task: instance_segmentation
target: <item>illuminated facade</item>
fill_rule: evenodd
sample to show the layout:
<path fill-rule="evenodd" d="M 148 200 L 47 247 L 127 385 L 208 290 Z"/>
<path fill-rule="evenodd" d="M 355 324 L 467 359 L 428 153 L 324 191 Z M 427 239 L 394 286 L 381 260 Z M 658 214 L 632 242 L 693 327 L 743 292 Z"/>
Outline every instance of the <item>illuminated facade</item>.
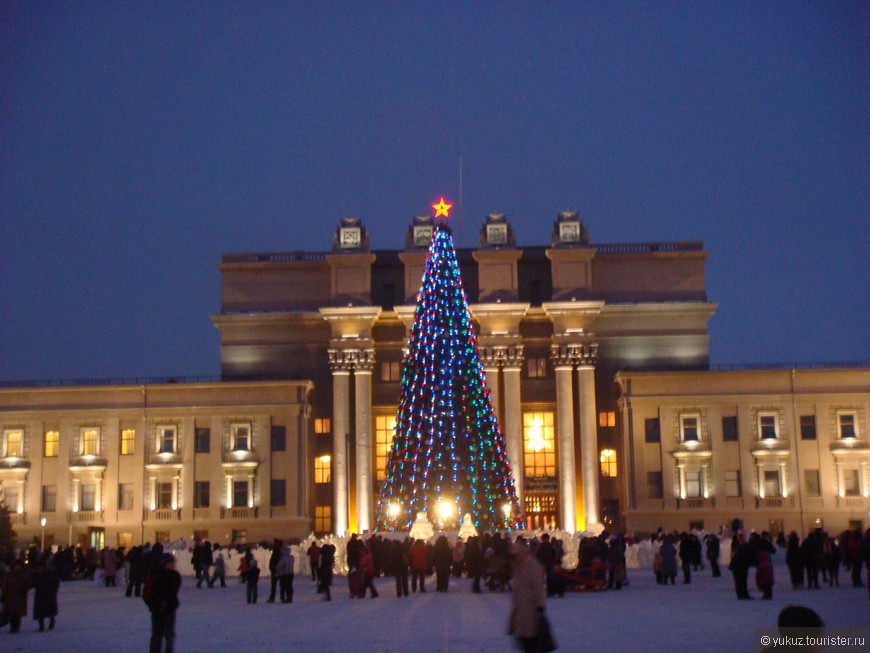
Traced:
<path fill-rule="evenodd" d="M 831 530 L 869 521 L 867 419 L 870 373 L 866 369 L 710 372 L 708 322 L 717 307 L 707 299 L 704 267 L 707 254 L 700 243 L 591 244 L 586 228 L 574 212 L 558 214 L 547 247 L 517 247 L 506 216 L 492 213 L 482 224 L 478 248 L 456 251 L 493 405 L 503 433 L 521 508 L 531 528 L 551 524 L 571 530 L 603 527 L 640 531 L 701 525 L 711 529 L 741 516 L 753 527 L 809 528 L 818 520 Z M 44 517 L 46 541 L 124 544 L 201 535 L 222 543 L 372 529 L 396 416 L 403 353 L 433 229 L 431 217 L 413 219 L 402 250 L 371 250 L 363 223 L 347 217 L 335 231 L 331 252 L 225 254 L 220 262 L 221 306 L 211 319 L 220 332 L 221 379 L 210 382 L 93 386 L 0 387 L 0 488 L 22 539 L 40 537 Z"/>

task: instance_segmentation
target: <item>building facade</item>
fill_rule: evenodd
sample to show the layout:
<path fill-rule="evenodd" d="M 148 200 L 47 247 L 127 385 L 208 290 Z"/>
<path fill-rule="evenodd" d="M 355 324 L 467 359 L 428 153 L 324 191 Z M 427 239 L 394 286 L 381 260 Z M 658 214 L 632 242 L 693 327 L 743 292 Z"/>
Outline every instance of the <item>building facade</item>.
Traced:
<path fill-rule="evenodd" d="M 626 525 L 631 531 L 650 532 L 661 526 L 667 529 L 716 528 L 740 517 L 750 529 L 806 533 L 819 526 L 836 534 L 846 529 L 864 529 L 870 521 L 870 443 L 867 432 L 867 411 L 870 406 L 870 369 L 776 369 L 684 372 L 620 372 L 615 376 L 620 389 L 620 408 L 624 437 L 623 446 L 631 462 L 624 479 L 626 490 Z"/>
<path fill-rule="evenodd" d="M 717 526 L 739 516 L 753 523 L 799 529 L 821 522 L 832 527 L 867 519 L 867 416 L 869 384 L 867 369 L 728 373 L 710 371 L 708 323 L 717 306 L 706 297 L 705 252 L 700 242 L 593 244 L 576 212 L 558 214 L 546 247 L 518 247 L 506 216 L 491 213 L 482 223 L 478 248 L 457 250 L 493 406 L 503 432 L 521 507 L 530 528 L 552 525 L 569 530 Z M 370 530 L 393 436 L 403 354 L 434 226 L 430 217 L 412 219 L 402 250 L 371 250 L 364 225 L 354 217 L 340 221 L 329 252 L 224 254 L 220 263 L 221 305 L 212 320 L 220 334 L 221 379 L 210 382 L 85 386 L 0 387 L 0 489 L 23 539 L 45 535 L 48 541 L 124 544 L 201 535 L 222 543 Z M 800 439 L 811 415 L 815 418 L 816 440 Z"/>

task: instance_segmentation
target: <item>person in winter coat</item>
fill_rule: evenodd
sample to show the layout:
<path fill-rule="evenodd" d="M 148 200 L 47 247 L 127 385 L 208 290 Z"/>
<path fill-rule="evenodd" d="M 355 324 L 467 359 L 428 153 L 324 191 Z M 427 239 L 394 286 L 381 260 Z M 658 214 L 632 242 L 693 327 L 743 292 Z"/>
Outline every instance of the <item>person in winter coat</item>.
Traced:
<path fill-rule="evenodd" d="M 755 564 L 756 558 L 754 538 L 748 542 L 744 542 L 742 532 L 737 532 L 732 542 L 732 557 L 729 568 L 733 576 L 737 598 L 741 600 L 747 600 L 753 598 L 749 595 L 748 586 L 748 575 L 750 567 Z"/>
<path fill-rule="evenodd" d="M 400 541 L 394 541 L 388 545 L 391 547 L 390 559 L 392 564 L 392 572 L 395 578 L 397 598 L 407 597 L 409 593 L 409 585 L 408 581 L 409 571 L 409 560 L 407 550 Z"/>
<path fill-rule="evenodd" d="M 712 577 L 721 577 L 721 571 L 719 566 L 720 548 L 720 541 L 718 537 L 715 533 L 711 533 L 706 536 L 706 556 L 710 564 L 712 571 Z"/>
<path fill-rule="evenodd" d="M 831 536 L 827 537 L 823 547 L 825 563 L 828 574 L 828 582 L 830 586 L 835 586 L 839 587 L 839 572 L 841 560 L 841 554 L 839 541 Z"/>
<path fill-rule="evenodd" d="M 659 552 L 661 556 L 662 572 L 663 584 L 667 585 L 669 579 L 671 585 L 675 585 L 675 580 L 677 573 L 677 564 L 676 560 L 677 556 L 676 548 L 671 534 L 667 534 L 664 538 Z"/>
<path fill-rule="evenodd" d="M 196 583 L 196 588 L 201 588 L 203 581 L 210 585 L 211 583 L 210 569 L 214 565 L 213 556 L 213 550 L 210 542 L 205 540 L 200 551 L 199 562 L 201 573 Z"/>
<path fill-rule="evenodd" d="M 295 575 L 294 571 L 295 565 L 295 559 L 292 553 L 290 545 L 286 545 L 282 547 L 281 555 L 277 563 L 275 572 L 279 580 L 280 592 L 280 599 L 281 603 L 292 603 L 293 595 L 293 583 Z"/>
<path fill-rule="evenodd" d="M 248 604 L 256 604 L 258 597 L 258 583 L 260 576 L 260 571 L 256 559 L 252 558 L 249 563 L 245 572 L 246 592 L 246 599 Z"/>
<path fill-rule="evenodd" d="M 102 550 L 101 557 L 101 565 L 103 569 L 105 585 L 107 587 L 115 587 L 116 583 L 117 567 L 115 551 L 107 546 Z"/>
<path fill-rule="evenodd" d="M 55 619 L 58 614 L 58 605 L 57 596 L 60 585 L 60 580 L 54 568 L 54 562 L 52 558 L 41 558 L 37 563 L 31 575 L 31 581 L 34 588 L 33 617 L 39 624 L 39 631 L 43 632 L 45 628 L 45 619 L 49 619 L 49 630 L 53 630 L 55 626 Z"/>
<path fill-rule="evenodd" d="M 369 588 L 371 591 L 371 598 L 377 598 L 379 595 L 373 584 L 373 579 L 375 575 L 375 571 L 374 554 L 369 546 L 360 547 L 359 568 L 361 575 L 361 582 L 357 596 L 354 598 L 365 598 L 366 592 Z"/>
<path fill-rule="evenodd" d="M 546 584 L 545 570 L 542 564 L 530 555 L 526 547 L 518 542 L 510 547 L 514 558 L 512 591 L 508 633 L 514 637 L 526 653 L 536 652 L 535 641 L 538 635 L 546 603 Z"/>
<path fill-rule="evenodd" d="M 764 532 L 761 537 L 756 539 L 756 585 L 763 594 L 762 598 L 766 600 L 772 600 L 772 591 L 774 583 L 774 570 L 771 556 L 775 551 L 769 533 Z M 753 538 L 757 537 L 753 533 Z"/>
<path fill-rule="evenodd" d="M 222 588 L 226 588 L 226 567 L 224 555 L 219 546 L 220 545 L 214 544 L 216 553 L 213 553 L 214 567 L 213 574 L 207 585 L 211 588 L 214 587 L 217 581 L 219 580 Z"/>
<path fill-rule="evenodd" d="M 4 577 L 2 587 L 0 591 L 0 600 L 3 604 L 10 623 L 10 632 L 14 633 L 19 632 L 22 617 L 27 616 L 28 598 L 28 591 L 30 587 L 30 575 L 25 569 L 23 563 L 20 559 L 15 559 Z"/>
<path fill-rule="evenodd" d="M 427 554 L 425 542 L 422 540 L 416 540 L 412 545 L 410 551 L 411 591 L 416 593 L 418 581 L 419 580 L 420 593 L 425 593 L 425 578 L 427 566 Z"/>
<path fill-rule="evenodd" d="M 126 563 L 128 568 L 126 595 L 128 598 L 134 595 L 138 598 L 141 594 L 141 589 L 145 579 L 145 560 L 144 555 L 140 546 L 133 546 L 127 555 Z"/>
<path fill-rule="evenodd" d="M 316 541 L 313 541 L 307 550 L 306 554 L 308 556 L 311 569 L 311 575 L 312 581 L 317 581 L 318 577 L 320 553 L 320 547 L 318 546 Z"/>
<path fill-rule="evenodd" d="M 480 581 L 484 571 L 484 559 L 483 552 L 480 545 L 480 538 L 477 536 L 471 536 L 466 543 L 465 561 L 468 577 L 472 579 L 472 593 L 481 593 Z"/>
<path fill-rule="evenodd" d="M 691 565 L 693 558 L 693 547 L 690 535 L 684 531 L 680 536 L 679 556 L 680 558 L 683 574 L 683 584 L 687 584 L 691 583 Z"/>
<path fill-rule="evenodd" d="M 442 535 L 436 541 L 433 553 L 433 559 L 436 575 L 436 591 L 441 592 L 447 592 L 449 585 L 450 571 L 453 561 L 452 554 L 446 537 Z"/>
<path fill-rule="evenodd" d="M 808 589 L 819 589 L 819 573 L 824 561 L 823 552 L 822 532 L 821 529 L 817 529 L 808 535 L 801 545 L 801 551 L 803 563 L 806 573 Z"/>
<path fill-rule="evenodd" d="M 801 554 L 799 537 L 796 532 L 792 531 L 787 538 L 786 553 L 786 562 L 788 569 L 793 590 L 801 590 L 804 586 L 803 574 L 804 574 L 802 554 Z"/>
<path fill-rule="evenodd" d="M 283 553 L 283 542 L 278 539 L 274 539 L 272 550 L 269 561 L 270 581 L 270 594 L 267 603 L 275 603 L 276 594 L 279 578 L 277 571 L 277 565 Z"/>
<path fill-rule="evenodd" d="M 322 546 L 320 551 L 319 574 L 319 587 L 318 591 L 325 594 L 325 601 L 331 601 L 330 587 L 332 583 L 336 549 L 334 545 L 327 543 Z"/>
<path fill-rule="evenodd" d="M 175 635 L 176 612 L 180 604 L 178 597 L 182 579 L 175 567 L 175 559 L 172 554 L 162 554 L 162 566 L 154 571 L 147 577 L 143 591 L 143 598 L 151 613 L 152 630 L 150 641 L 149 653 L 160 653 L 163 641 L 166 641 L 165 653 L 172 653 Z"/>

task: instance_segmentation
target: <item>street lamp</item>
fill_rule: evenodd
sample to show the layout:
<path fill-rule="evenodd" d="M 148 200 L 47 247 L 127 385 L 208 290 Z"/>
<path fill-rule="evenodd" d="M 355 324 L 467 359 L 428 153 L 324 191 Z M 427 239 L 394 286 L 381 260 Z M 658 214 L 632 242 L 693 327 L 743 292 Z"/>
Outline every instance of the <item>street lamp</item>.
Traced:
<path fill-rule="evenodd" d="M 45 549 L 44 541 L 45 537 L 45 528 L 47 521 L 46 517 L 42 517 L 40 522 L 41 526 L 41 550 Z"/>

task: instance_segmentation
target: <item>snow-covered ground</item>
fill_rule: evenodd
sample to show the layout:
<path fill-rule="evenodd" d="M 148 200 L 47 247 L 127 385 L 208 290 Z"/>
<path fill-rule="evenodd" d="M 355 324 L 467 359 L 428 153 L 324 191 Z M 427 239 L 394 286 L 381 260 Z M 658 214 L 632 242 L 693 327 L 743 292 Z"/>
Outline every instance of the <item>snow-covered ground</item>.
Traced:
<path fill-rule="evenodd" d="M 505 633 L 510 594 L 471 594 L 469 581 L 452 579 L 449 594 L 436 594 L 432 578 L 428 592 L 397 600 L 392 579 L 378 579 L 379 599 L 348 600 L 345 577 L 336 577 L 330 604 L 322 601 L 309 577 L 297 575 L 293 604 L 268 604 L 269 578 L 260 579 L 260 603 L 246 606 L 244 588 L 234 577 L 225 589 L 196 589 L 192 576 L 184 578 L 178 615 L 176 649 L 177 653 L 237 651 L 466 653 L 505 652 L 513 650 L 511 640 Z M 718 579 L 711 578 L 709 569 L 694 573 L 691 585 L 657 586 L 649 569 L 629 570 L 630 586 L 618 591 L 567 594 L 564 599 L 550 599 L 547 610 L 562 652 L 634 650 L 750 652 L 754 649 L 754 628 L 775 625 L 778 612 L 787 604 L 805 604 L 818 612 L 829 626 L 870 626 L 870 602 L 866 588 L 852 589 L 848 575 L 841 573 L 842 587 L 798 592 L 790 590 L 787 571 L 777 553 L 776 582 L 773 601 L 737 601 L 729 571 Z M 56 631 L 40 633 L 29 616 L 18 635 L 0 632 L 0 649 L 6 653 L 112 653 L 147 650 L 150 631 L 149 613 L 141 599 L 124 597 L 123 588 L 103 588 L 92 582 L 63 583 L 60 592 L 60 613 Z M 755 597 L 760 596 L 749 581 Z"/>

